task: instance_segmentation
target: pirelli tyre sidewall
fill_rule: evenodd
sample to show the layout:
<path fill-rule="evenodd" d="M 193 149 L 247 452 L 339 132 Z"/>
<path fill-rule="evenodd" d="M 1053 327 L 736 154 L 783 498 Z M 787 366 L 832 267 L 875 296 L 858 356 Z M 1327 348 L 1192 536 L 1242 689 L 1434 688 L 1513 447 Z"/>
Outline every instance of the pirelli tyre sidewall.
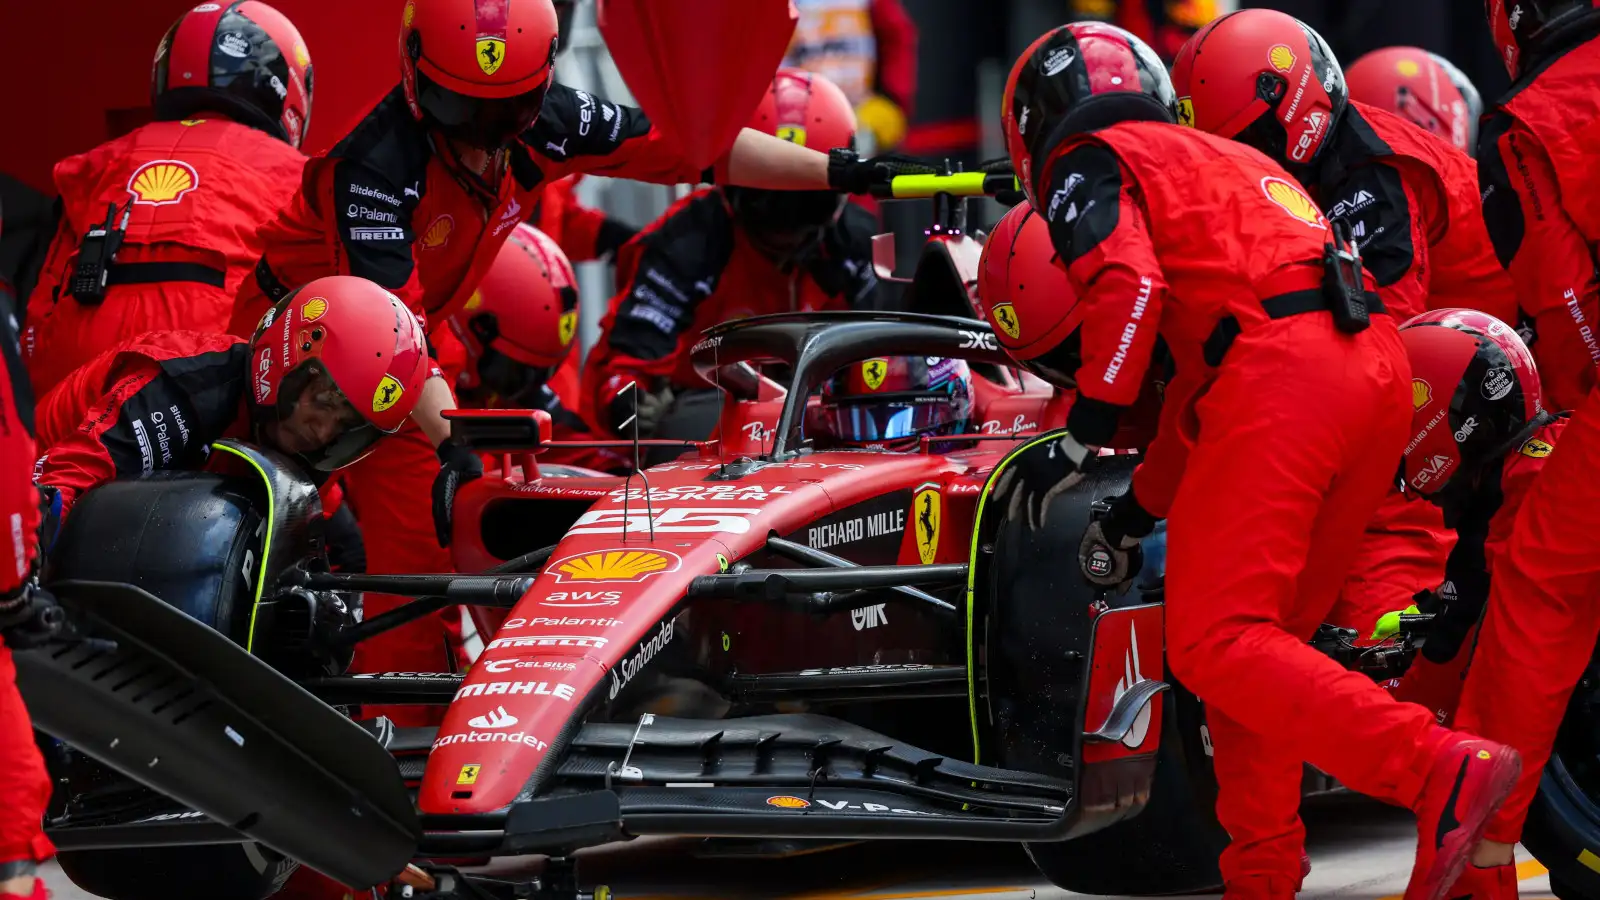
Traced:
<path fill-rule="evenodd" d="M 969 663 L 977 673 L 971 705 L 979 762 L 1070 779 L 1074 778 L 1073 730 L 1082 726 L 1077 706 L 1091 635 L 1089 609 L 1098 594 L 1077 572 L 1076 553 L 1094 502 L 1126 491 L 1138 456 L 1092 458 L 1083 483 L 1053 500 L 1040 530 L 1010 518 L 1003 502 L 987 495 L 975 526 L 971 631 L 972 651 Z M 1050 882 L 1070 891 L 1089 894 L 1162 894 L 1204 891 L 1219 885 L 1218 857 L 1228 838 L 1215 817 L 1216 784 L 1202 704 L 1167 674 L 1172 689 L 1157 696 L 1164 710 L 1160 750 L 1149 802 L 1140 814 L 1069 841 L 1025 845 L 1030 857 Z M 1160 600 L 1165 554 L 1165 528 L 1159 528 L 1145 544 L 1146 566 L 1133 590 L 1108 602 L 1120 606 Z M 1027 442 L 997 467 L 998 474 L 1021 453 L 1049 451 L 1044 441 Z"/>
<path fill-rule="evenodd" d="M 1521 842 L 1549 871 L 1553 893 L 1562 900 L 1587 900 L 1600 895 L 1600 796 L 1600 647 L 1573 692 L 1536 796 L 1531 803 Z"/>

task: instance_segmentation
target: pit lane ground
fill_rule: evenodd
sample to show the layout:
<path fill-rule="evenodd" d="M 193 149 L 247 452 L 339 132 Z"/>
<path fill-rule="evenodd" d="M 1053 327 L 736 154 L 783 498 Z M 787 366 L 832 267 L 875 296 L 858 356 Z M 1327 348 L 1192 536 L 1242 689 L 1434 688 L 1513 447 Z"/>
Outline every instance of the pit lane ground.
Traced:
<path fill-rule="evenodd" d="M 617 900 L 721 900 L 919 900 L 948 897 L 964 900 L 1062 900 L 1077 896 L 1045 884 L 1016 845 L 974 843 L 884 842 L 778 859 L 691 858 L 683 841 L 643 840 L 581 854 L 580 876 L 586 884 L 608 883 Z M 1300 897 L 1336 900 L 1400 900 L 1414 853 L 1415 833 L 1410 814 L 1347 794 L 1309 800 L 1305 813 L 1314 868 Z M 1519 849 L 1520 896 L 1526 900 L 1552 898 L 1544 868 Z M 51 865 L 45 876 L 55 900 L 89 900 L 93 895 L 77 890 Z M 496 870 L 513 868 L 516 860 L 497 863 Z"/>

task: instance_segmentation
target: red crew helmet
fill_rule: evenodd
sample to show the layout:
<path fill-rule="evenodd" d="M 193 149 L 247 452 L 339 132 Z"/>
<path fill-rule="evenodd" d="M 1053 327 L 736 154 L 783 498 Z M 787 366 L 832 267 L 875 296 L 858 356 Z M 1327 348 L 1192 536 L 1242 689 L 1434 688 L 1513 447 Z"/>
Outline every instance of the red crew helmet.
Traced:
<path fill-rule="evenodd" d="M 211 112 L 224 114 L 237 122 L 266 131 L 298 148 L 309 126 L 312 107 L 312 62 L 304 40 L 288 18 L 261 0 L 236 0 L 222 3 L 204 2 L 180 16 L 159 43 L 152 70 L 152 104 L 158 121 L 180 120 Z"/>

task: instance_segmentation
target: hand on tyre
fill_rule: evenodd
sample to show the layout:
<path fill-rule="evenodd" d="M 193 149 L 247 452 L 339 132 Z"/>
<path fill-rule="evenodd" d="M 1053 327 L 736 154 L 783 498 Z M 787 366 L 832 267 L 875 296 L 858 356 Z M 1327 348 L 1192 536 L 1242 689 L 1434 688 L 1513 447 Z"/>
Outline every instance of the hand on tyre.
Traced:
<path fill-rule="evenodd" d="M 1089 453 L 1088 449 L 1069 434 L 1065 433 L 1043 444 L 1037 444 L 1006 462 L 1004 470 L 996 485 L 994 496 L 997 501 L 1006 504 L 1009 518 L 1022 518 L 1035 530 L 1043 527 L 1049 505 L 1056 497 L 1072 488 L 1083 479 L 1082 466 Z"/>
<path fill-rule="evenodd" d="M 1079 548 L 1079 564 L 1084 577 L 1093 584 L 1117 589 L 1119 593 L 1125 591 L 1142 569 L 1143 560 L 1142 539 L 1152 533 L 1158 519 L 1140 505 L 1131 489 L 1111 499 L 1104 515 L 1095 517 L 1086 531 Z"/>
<path fill-rule="evenodd" d="M 0 637 L 7 648 L 18 651 L 32 649 L 48 643 L 60 632 L 65 621 L 65 614 L 50 591 L 30 581 L 23 588 L 0 601 Z"/>
<path fill-rule="evenodd" d="M 439 546 L 446 548 L 450 546 L 453 529 L 453 506 L 457 490 L 462 485 L 483 476 L 482 459 L 471 448 L 447 439 L 436 448 L 436 454 L 441 466 L 432 488 L 432 512 Z"/>

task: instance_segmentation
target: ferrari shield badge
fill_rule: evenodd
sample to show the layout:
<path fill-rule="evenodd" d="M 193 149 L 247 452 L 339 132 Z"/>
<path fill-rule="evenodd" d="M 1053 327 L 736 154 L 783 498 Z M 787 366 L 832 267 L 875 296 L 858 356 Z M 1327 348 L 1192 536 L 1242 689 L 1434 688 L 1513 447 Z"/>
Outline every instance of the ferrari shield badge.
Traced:
<path fill-rule="evenodd" d="M 1177 125 L 1194 128 L 1194 117 L 1192 99 L 1186 96 L 1178 98 L 1177 115 Z"/>
<path fill-rule="evenodd" d="M 942 499 L 938 484 L 928 483 L 919 487 L 914 494 L 912 514 L 913 524 L 920 560 L 923 565 L 932 564 L 938 553 L 942 510 Z"/>
<path fill-rule="evenodd" d="M 864 383 L 869 390 L 875 391 L 879 389 L 883 383 L 887 374 L 888 362 L 886 358 L 874 358 L 866 360 L 862 363 L 862 378 Z"/>
<path fill-rule="evenodd" d="M 505 47 L 505 40 L 490 38 L 484 38 L 476 41 L 477 60 L 481 70 L 487 75 L 493 75 L 500 67 L 504 61 Z"/>
<path fill-rule="evenodd" d="M 558 323 L 559 339 L 562 346 L 569 345 L 574 336 L 577 325 L 577 310 L 562 312 L 559 318 Z"/>
<path fill-rule="evenodd" d="M 807 132 L 805 127 L 798 125 L 782 125 L 777 128 L 775 136 L 800 146 L 806 146 L 806 138 Z"/>
<path fill-rule="evenodd" d="M 1549 456 L 1553 451 L 1553 446 L 1545 441 L 1535 438 L 1530 438 L 1520 448 L 1520 454 L 1532 458 L 1543 458 Z"/>
<path fill-rule="evenodd" d="M 404 392 L 402 385 L 393 376 L 385 374 L 382 378 L 374 393 L 372 404 L 373 413 L 381 413 L 392 407 L 400 398 Z"/>
<path fill-rule="evenodd" d="M 481 766 L 478 764 L 466 764 L 461 767 L 456 782 L 457 785 L 473 785 L 477 781 Z"/>
<path fill-rule="evenodd" d="M 993 318 L 1004 334 L 1014 341 L 1020 339 L 1020 323 L 1016 315 L 1013 305 L 1009 303 L 1001 303 L 995 305 L 992 310 Z"/>

